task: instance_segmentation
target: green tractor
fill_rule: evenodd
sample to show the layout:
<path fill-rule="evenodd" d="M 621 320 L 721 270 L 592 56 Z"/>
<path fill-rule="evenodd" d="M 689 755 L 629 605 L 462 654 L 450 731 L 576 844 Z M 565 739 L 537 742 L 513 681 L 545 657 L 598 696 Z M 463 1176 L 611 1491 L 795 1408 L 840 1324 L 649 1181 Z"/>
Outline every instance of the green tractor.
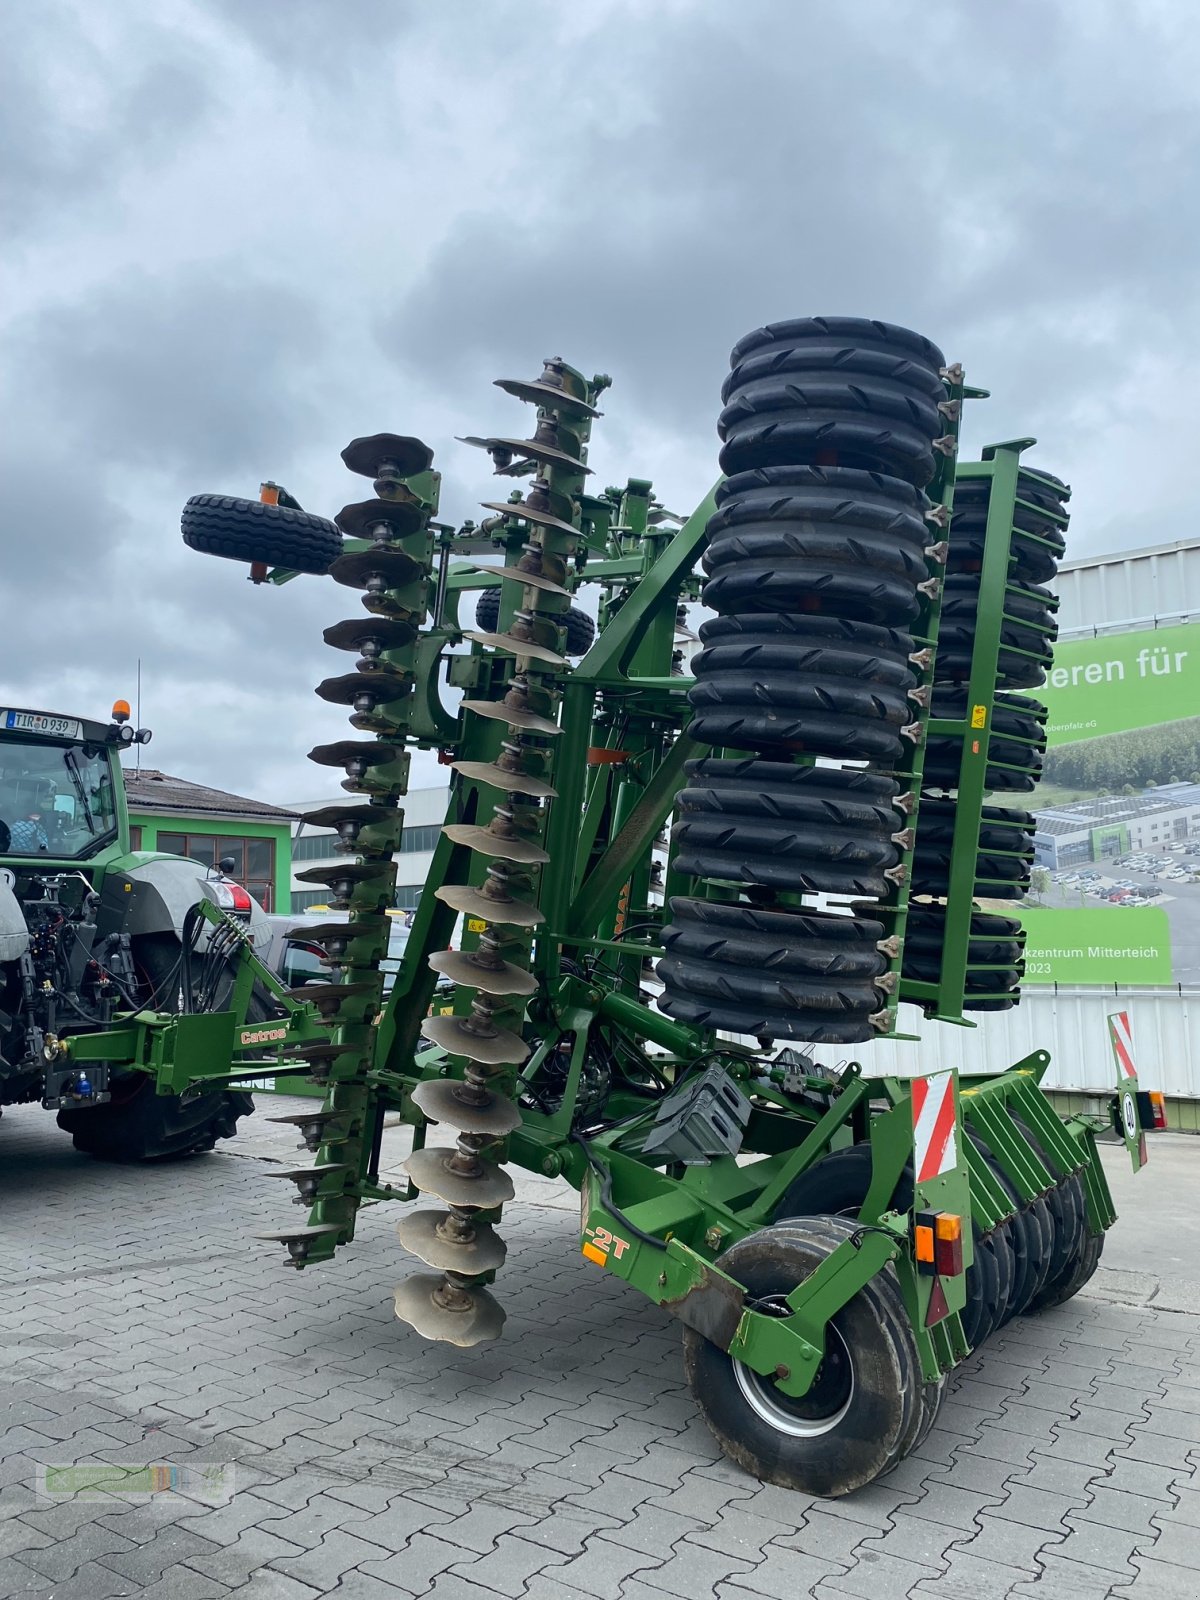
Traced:
<path fill-rule="evenodd" d="M 149 730 L 132 728 L 127 704 L 117 701 L 110 723 L 20 708 L 0 708 L 0 1106 L 40 1101 L 84 1152 L 117 1159 L 159 1159 L 211 1149 L 253 1106 L 247 1093 L 219 1088 L 187 1098 L 155 1095 L 152 1079 L 120 1062 L 94 1061 L 84 1069 L 69 1064 L 64 1046 L 70 1037 L 106 1030 L 121 1012 L 224 1011 L 234 982 L 232 935 L 196 914 L 201 901 L 219 907 L 252 934 L 266 935 L 265 913 L 239 885 L 180 856 L 131 851 L 121 752 L 150 738 Z M 265 1001 L 256 996 L 253 1007 L 265 1015 Z"/>
<path fill-rule="evenodd" d="M 988 1075 L 972 1060 L 974 1017 L 1018 1004 L 1035 819 L 1022 807 L 1040 772 L 1047 713 L 1034 694 L 1051 662 L 1068 487 L 1024 459 L 1033 440 L 1006 441 L 959 460 L 960 414 L 980 392 L 922 336 L 876 320 L 813 317 L 766 325 L 739 340 L 721 393 L 719 483 L 688 517 L 672 516 L 643 477 L 604 488 L 587 463 L 607 381 L 551 359 L 537 376 L 496 380 L 533 420 L 465 441 L 486 453 L 500 483 L 479 524 L 442 522 L 431 450 L 405 434 L 356 438 L 341 456 L 373 489 L 325 522 L 269 483 L 260 502 L 205 493 L 186 506 L 182 534 L 191 548 L 248 563 L 256 582 L 315 572 L 359 605 L 323 632 L 336 662 L 316 693 L 346 708 L 355 735 L 311 750 L 346 793 L 305 819 L 338 835 L 342 853 L 303 872 L 343 915 L 305 931 L 323 950 L 330 982 L 275 996 L 280 1018 L 256 1027 L 246 1009 L 253 985 L 273 982 L 243 937 L 229 1016 L 118 1016 L 108 1033 L 69 1040 L 70 1061 L 135 1063 L 165 1096 L 235 1087 L 257 1073 L 310 1078 L 324 1100 L 288 1117 L 316 1162 L 278 1173 L 308 1216 L 275 1235 L 297 1268 L 315 1267 L 352 1243 L 361 1206 L 400 1204 L 399 1243 L 419 1264 L 393 1290 L 396 1318 L 419 1336 L 463 1347 L 498 1338 L 505 1322 L 503 1208 L 515 1195 L 512 1166 L 565 1181 L 580 1193 L 579 1246 L 603 1295 L 622 1279 L 678 1320 L 693 1398 L 727 1454 L 760 1479 L 817 1495 L 846 1495 L 902 1461 L 934 1425 L 949 1372 L 1009 1319 L 1061 1304 L 1093 1274 L 1114 1210 L 1096 1150 L 1103 1119 L 1060 1118 L 1042 1089 L 1046 1050 Z M 435 751 L 450 774 L 446 819 L 395 980 L 385 996 L 382 973 L 412 750 Z M 872 1068 L 873 1041 L 896 1035 L 913 1014 L 958 1031 L 960 1071 L 900 1076 Z M 1125 1063 L 1116 1124 L 1138 1166 L 1152 1112 Z M 380 1172 L 385 1116 L 412 1127 L 402 1182 Z M 436 984 L 449 980 L 453 1003 L 429 1015 Z"/>

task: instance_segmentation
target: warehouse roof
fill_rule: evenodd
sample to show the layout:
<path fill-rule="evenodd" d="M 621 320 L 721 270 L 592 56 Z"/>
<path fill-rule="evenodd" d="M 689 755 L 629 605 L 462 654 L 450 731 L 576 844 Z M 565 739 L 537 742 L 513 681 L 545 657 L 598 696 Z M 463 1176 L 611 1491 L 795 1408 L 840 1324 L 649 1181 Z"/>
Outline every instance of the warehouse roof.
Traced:
<path fill-rule="evenodd" d="M 130 808 L 137 811 L 180 816 L 210 816 L 242 821 L 290 823 L 296 818 L 293 812 L 276 806 L 202 785 L 152 769 L 143 768 L 139 771 L 126 769 L 125 784 Z"/>

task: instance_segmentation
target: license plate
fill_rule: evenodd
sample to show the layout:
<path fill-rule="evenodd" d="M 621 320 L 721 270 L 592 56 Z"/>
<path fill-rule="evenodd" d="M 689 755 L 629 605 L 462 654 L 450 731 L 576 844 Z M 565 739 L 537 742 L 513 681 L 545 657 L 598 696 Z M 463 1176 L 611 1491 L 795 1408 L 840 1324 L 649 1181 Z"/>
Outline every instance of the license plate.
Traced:
<path fill-rule="evenodd" d="M 50 736 L 77 738 L 81 735 L 81 725 L 77 720 L 61 717 L 9 710 L 4 713 L 5 720 L 4 724 L 7 729 L 30 732 Z"/>

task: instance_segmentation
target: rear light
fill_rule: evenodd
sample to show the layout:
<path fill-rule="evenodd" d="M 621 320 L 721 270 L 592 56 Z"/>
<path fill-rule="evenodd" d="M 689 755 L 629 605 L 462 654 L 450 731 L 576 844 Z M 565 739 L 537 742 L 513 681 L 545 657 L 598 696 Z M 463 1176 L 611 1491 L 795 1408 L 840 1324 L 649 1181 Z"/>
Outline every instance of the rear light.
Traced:
<path fill-rule="evenodd" d="M 1157 1091 L 1143 1091 L 1139 1090 L 1137 1094 L 1138 1123 L 1142 1129 L 1157 1130 L 1165 1130 L 1168 1126 L 1166 1114 L 1164 1093 Z"/>
<path fill-rule="evenodd" d="M 252 910 L 252 901 L 247 891 L 239 885 L 225 880 L 214 880 L 209 885 L 215 903 L 224 910 L 236 915 L 249 917 Z"/>
<path fill-rule="evenodd" d="M 930 1275 L 957 1276 L 963 1272 L 962 1218 L 958 1215 L 950 1213 L 919 1213 L 914 1220 L 914 1252 L 919 1271 Z"/>

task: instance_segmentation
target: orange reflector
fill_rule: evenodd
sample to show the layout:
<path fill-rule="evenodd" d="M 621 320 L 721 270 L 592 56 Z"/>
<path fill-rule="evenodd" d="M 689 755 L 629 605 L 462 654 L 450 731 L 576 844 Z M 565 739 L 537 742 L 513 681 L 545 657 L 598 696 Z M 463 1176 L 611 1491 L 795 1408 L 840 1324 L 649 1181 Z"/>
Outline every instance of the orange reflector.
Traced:
<path fill-rule="evenodd" d="M 916 1258 L 919 1263 L 933 1263 L 935 1252 L 935 1241 L 933 1228 L 919 1223 L 915 1230 L 915 1250 Z"/>
<path fill-rule="evenodd" d="M 263 503 L 272 504 L 279 504 L 279 491 L 278 486 L 271 482 L 265 482 L 260 487 L 260 499 Z"/>
<path fill-rule="evenodd" d="M 606 1267 L 608 1258 L 607 1253 L 601 1250 L 589 1241 L 585 1240 L 581 1246 L 581 1254 L 592 1263 L 602 1267 Z"/>
<path fill-rule="evenodd" d="M 939 1241 L 951 1241 L 961 1238 L 962 1228 L 961 1216 L 948 1213 L 938 1213 L 935 1222 L 936 1236 Z"/>

